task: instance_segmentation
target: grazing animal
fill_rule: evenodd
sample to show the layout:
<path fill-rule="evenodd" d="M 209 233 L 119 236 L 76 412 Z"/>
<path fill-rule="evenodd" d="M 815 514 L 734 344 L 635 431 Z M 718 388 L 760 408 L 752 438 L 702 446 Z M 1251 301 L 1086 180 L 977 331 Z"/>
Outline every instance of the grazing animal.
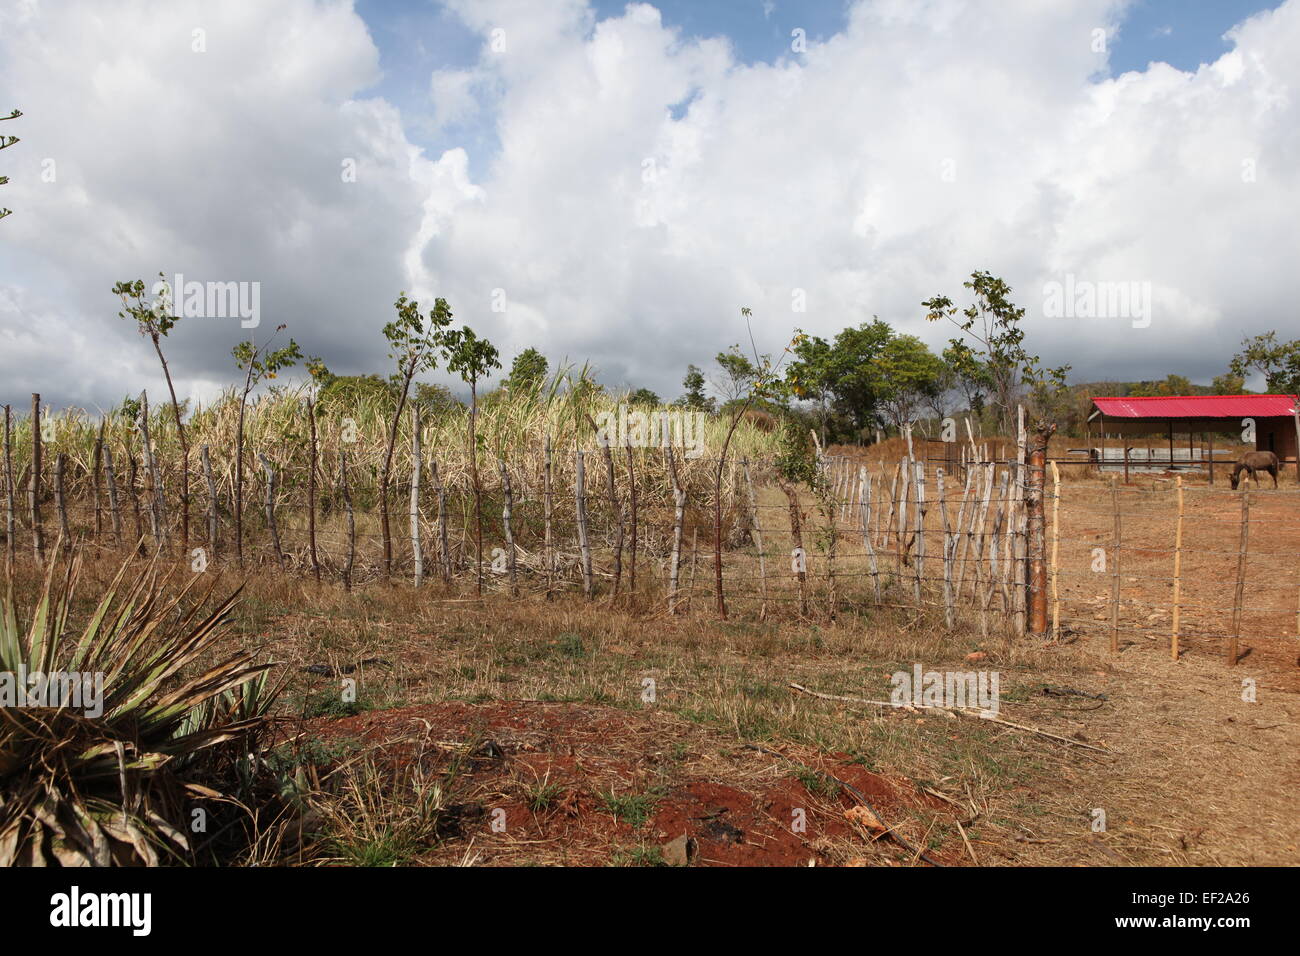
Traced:
<path fill-rule="evenodd" d="M 1231 475 L 1231 486 L 1233 490 L 1237 490 L 1242 470 L 1246 471 L 1248 479 L 1254 478 L 1256 485 L 1259 486 L 1258 471 L 1265 471 L 1271 474 L 1274 482 L 1274 487 L 1278 488 L 1279 458 L 1272 451 L 1253 451 L 1243 455 L 1236 464 Z"/>
<path fill-rule="evenodd" d="M 777 418 L 770 413 L 760 409 L 746 409 L 741 417 L 759 430 L 768 433 L 773 432 L 777 426 Z"/>

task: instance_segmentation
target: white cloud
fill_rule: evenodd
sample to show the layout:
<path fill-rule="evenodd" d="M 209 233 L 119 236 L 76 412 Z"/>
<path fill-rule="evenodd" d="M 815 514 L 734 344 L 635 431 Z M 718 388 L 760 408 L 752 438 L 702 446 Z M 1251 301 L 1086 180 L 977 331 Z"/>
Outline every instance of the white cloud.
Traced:
<path fill-rule="evenodd" d="M 796 325 L 823 335 L 878 315 L 941 346 L 951 331 L 924 324 L 920 300 L 940 292 L 964 303 L 960 282 L 976 268 L 1004 275 L 1029 313 L 1030 344 L 1051 363 L 1072 362 L 1090 375 L 1216 374 L 1242 334 L 1271 329 L 1298 335 L 1287 280 L 1300 247 L 1292 221 L 1300 202 L 1295 95 L 1300 76 L 1300 0 L 1255 17 L 1231 33 L 1232 52 L 1193 73 L 1161 65 L 1101 80 L 1091 31 L 1118 27 L 1121 5 L 1112 2 L 967 4 L 951 0 L 857 3 L 843 32 L 773 64 L 739 64 L 728 41 L 682 38 L 646 3 L 599 23 L 581 1 L 457 0 L 450 4 L 483 41 L 476 65 L 432 74 L 429 88 L 439 124 L 492 123 L 501 152 L 485 161 L 454 148 L 429 159 L 407 141 L 400 114 L 383 100 L 360 98 L 377 77 L 377 55 L 363 25 L 346 4 L 299 1 L 267 6 L 122 5 L 65 5 L 12 16 L 0 36 L 0 83 L 26 111 L 4 201 L 20 213 L 0 224 L 0 239 L 18 263 L 0 267 L 4 323 L 44 323 L 102 345 L 116 366 L 73 351 L 46 359 L 31 330 L 21 360 L 0 351 L 0 376 L 22 388 L 58 378 L 71 396 L 125 392 L 124 378 L 150 372 L 149 356 L 112 315 L 111 281 L 164 270 L 263 281 L 267 322 L 285 321 L 304 348 L 360 370 L 382 367 L 379 332 L 399 288 L 448 298 L 455 313 L 497 342 L 506 359 L 531 344 L 556 358 L 593 359 L 611 381 L 626 380 L 676 395 L 683 369 L 746 337 L 738 308 L 752 306 L 761 347 L 780 349 Z M 1118 319 L 1065 322 L 1041 317 L 1043 284 L 1068 274 L 1094 281 L 1150 281 L 1157 310 L 1148 329 Z M 193 383 L 219 381 L 237 330 L 199 328 L 176 338 Z M 60 158 L 57 188 L 20 178 L 47 155 Z M 193 23 L 208 27 L 208 54 L 188 52 Z M 358 159 L 358 183 L 340 183 L 339 163 Z M 806 290 L 808 312 L 792 312 L 792 290 Z M 508 312 L 491 312 L 493 289 L 505 290 Z"/>

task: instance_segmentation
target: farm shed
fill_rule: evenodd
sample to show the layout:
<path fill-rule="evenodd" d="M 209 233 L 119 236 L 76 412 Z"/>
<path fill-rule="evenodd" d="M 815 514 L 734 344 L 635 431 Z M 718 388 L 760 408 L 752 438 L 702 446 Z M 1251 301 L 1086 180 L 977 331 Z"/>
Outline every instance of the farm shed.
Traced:
<path fill-rule="evenodd" d="M 1094 397 L 1093 411 L 1088 420 L 1089 434 L 1095 428 L 1101 440 L 1100 448 L 1092 450 L 1091 457 L 1105 468 L 1133 467 L 1169 469 L 1209 466 L 1211 481 L 1215 462 L 1213 445 L 1214 435 L 1245 433 L 1247 419 L 1254 420 L 1255 448 L 1274 452 L 1283 463 L 1296 461 L 1300 424 L 1296 395 L 1232 395 L 1220 396 Z M 1164 436 L 1159 455 L 1148 439 L 1142 448 L 1134 448 L 1128 440 L 1133 436 Z M 1116 437 L 1115 447 L 1107 448 L 1107 437 Z"/>

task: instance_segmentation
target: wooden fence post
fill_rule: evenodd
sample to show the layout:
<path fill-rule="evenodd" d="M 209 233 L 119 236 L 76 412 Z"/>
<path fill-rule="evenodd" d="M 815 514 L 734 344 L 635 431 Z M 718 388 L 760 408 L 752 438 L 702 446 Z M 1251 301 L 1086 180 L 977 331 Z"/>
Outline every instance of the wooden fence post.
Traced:
<path fill-rule="evenodd" d="M 1044 501 L 1045 463 L 1048 444 L 1056 428 L 1055 424 L 1042 424 L 1036 431 L 1030 451 L 1026 505 L 1027 514 L 1028 604 L 1029 629 L 1032 634 L 1042 636 L 1047 630 L 1047 564 Z"/>
<path fill-rule="evenodd" d="M 827 594 L 829 613 L 829 620 L 835 621 L 837 608 L 836 565 L 838 531 L 836 521 L 836 513 L 840 505 L 833 494 L 827 498 L 824 484 L 822 493 L 825 503 L 823 510 L 828 526 L 826 530 L 828 537 L 826 571 L 827 577 Z"/>
<path fill-rule="evenodd" d="M 266 455 L 259 452 L 258 456 L 266 475 L 265 511 L 275 553 L 281 571 L 286 570 L 286 560 L 282 549 L 276 520 L 275 505 L 277 482 L 276 472 Z"/>
<path fill-rule="evenodd" d="M 760 574 L 760 582 L 762 603 L 759 617 L 760 621 L 765 620 L 768 604 L 768 588 L 766 572 L 765 553 L 757 503 L 749 466 L 749 461 L 746 456 L 742 461 L 742 468 L 746 489 L 754 540 L 758 554 Z"/>
<path fill-rule="evenodd" d="M 151 443 L 148 421 L 149 414 L 147 392 L 141 391 L 141 417 L 140 422 L 143 449 L 142 453 L 145 472 L 151 486 L 150 507 L 150 520 L 156 547 L 162 549 L 164 538 L 164 522 L 161 481 Z"/>
<path fill-rule="evenodd" d="M 111 448 L 105 444 L 103 466 L 115 546 L 121 546 L 123 533 L 122 520 L 117 492 L 115 472 Z"/>
<path fill-rule="evenodd" d="M 1242 499 L 1241 525 L 1236 575 L 1236 585 L 1232 621 L 1232 633 L 1229 644 L 1227 659 L 1228 666 L 1236 666 L 1239 658 L 1239 642 L 1242 622 L 1246 563 L 1249 535 L 1249 516 L 1250 492 L 1243 490 Z"/>
<path fill-rule="evenodd" d="M 576 468 L 575 491 L 577 526 L 581 559 L 584 595 L 590 600 L 593 595 L 592 562 L 587 523 L 587 498 L 585 484 L 585 457 L 582 448 L 576 450 Z"/>
<path fill-rule="evenodd" d="M 616 523 L 616 537 L 614 549 L 614 566 L 613 583 L 610 599 L 611 605 L 618 596 L 622 574 L 622 561 L 625 529 L 623 512 L 616 490 L 615 470 L 609 437 L 601 444 L 607 472 L 607 487 L 613 519 Z"/>
<path fill-rule="evenodd" d="M 548 600 L 552 595 L 555 564 L 552 523 L 553 501 L 553 465 L 551 437 L 548 431 L 545 438 L 543 482 L 544 534 L 544 559 L 546 570 L 546 593 Z"/>
<path fill-rule="evenodd" d="M 104 441 L 107 419 L 101 415 L 101 421 L 96 440 L 93 453 L 92 478 L 95 524 L 95 540 L 101 539 L 103 535 L 103 520 L 100 485 L 101 479 L 100 471 L 104 448 Z"/>
<path fill-rule="evenodd" d="M 1111 556 L 1112 578 L 1112 587 L 1111 606 L 1112 624 L 1110 642 L 1111 653 L 1119 653 L 1119 626 L 1121 554 L 1122 536 L 1121 513 L 1119 499 L 1117 476 L 1112 474 L 1110 478 L 1113 519 L 1113 552 Z"/>
<path fill-rule="evenodd" d="M 943 529 L 942 548 L 943 572 L 944 576 L 943 593 L 946 626 L 951 630 L 955 622 L 955 612 L 952 588 L 953 583 L 952 562 L 953 542 L 948 512 L 944 479 L 944 469 L 941 467 L 936 470 L 936 493 L 940 510 Z"/>
<path fill-rule="evenodd" d="M 413 573 L 415 588 L 422 585 L 424 573 L 424 562 L 420 532 L 420 483 L 422 467 L 421 440 L 421 427 L 419 406 L 412 404 L 412 427 L 411 450 L 412 458 L 409 503 L 409 530 L 411 542 L 414 568 Z"/>
<path fill-rule="evenodd" d="M 128 454 L 129 473 L 128 490 L 134 518 L 135 534 L 135 548 L 138 554 L 144 552 L 144 529 L 137 489 L 138 475 L 138 468 L 137 461 L 134 455 Z"/>
<path fill-rule="evenodd" d="M 442 577 L 445 585 L 451 583 L 452 564 L 449 546 L 447 495 L 441 479 L 436 458 L 430 462 L 430 474 L 433 482 L 438 503 L 439 555 Z"/>
<path fill-rule="evenodd" d="M 873 486 L 872 479 L 865 466 L 859 466 L 859 484 L 862 489 L 859 496 L 860 517 L 864 546 L 868 558 L 869 572 L 872 578 L 875 602 L 878 606 L 882 600 L 878 564 L 875 550 L 872 541 L 871 519 L 872 515 L 871 507 Z"/>
<path fill-rule="evenodd" d="M 16 517 L 15 486 L 12 461 L 12 413 L 11 408 L 7 403 L 4 407 L 4 461 L 6 496 L 6 546 L 8 566 L 12 567 L 16 557 Z"/>
<path fill-rule="evenodd" d="M 56 455 L 54 470 L 54 489 L 60 528 L 60 536 L 62 543 L 62 550 L 72 550 L 71 534 L 68 521 L 64 488 L 64 469 L 67 455 L 61 452 Z"/>
<path fill-rule="evenodd" d="M 321 571 L 318 554 L 316 528 L 316 512 L 317 502 L 316 481 L 318 466 L 318 442 L 313 400 L 308 398 L 306 402 L 306 410 L 309 422 L 309 464 L 308 487 L 308 518 L 309 552 L 315 578 L 318 584 L 321 578 Z M 212 534 L 215 552 L 215 527 Z"/>
<path fill-rule="evenodd" d="M 628 469 L 630 524 L 629 583 L 629 593 L 635 599 L 636 587 L 638 536 L 638 520 L 637 516 L 638 504 L 636 478 L 634 467 L 634 454 L 629 435 L 625 435 L 625 450 L 627 455 Z"/>
<path fill-rule="evenodd" d="M 802 616 L 808 617 L 808 598 L 806 560 L 806 552 L 803 545 L 800 508 L 797 491 L 789 484 L 782 480 L 781 487 L 787 498 L 792 539 L 794 546 L 792 553 L 792 569 L 796 576 L 799 584 L 801 612 Z"/>
<path fill-rule="evenodd" d="M 1051 582 L 1053 602 L 1052 631 L 1054 639 L 1060 640 L 1060 609 L 1058 553 L 1059 545 L 1059 509 L 1061 494 L 1060 475 L 1058 465 L 1053 459 L 1051 466 L 1053 485 L 1051 572 Z"/>
<path fill-rule="evenodd" d="M 1179 658 L 1181 578 L 1181 564 L 1184 511 L 1184 498 L 1181 475 L 1175 477 L 1175 485 L 1177 501 L 1177 512 L 1174 555 L 1173 597 L 1171 633 L 1171 659 L 1176 662 Z"/>
<path fill-rule="evenodd" d="M 31 427 L 32 431 L 32 464 L 29 485 L 29 509 L 31 520 L 34 556 L 38 565 L 44 564 L 44 541 L 40 507 L 40 489 L 42 465 L 42 439 L 40 421 L 40 393 L 32 393 Z"/>
<path fill-rule="evenodd" d="M 209 446 L 205 444 L 200 447 L 200 458 L 208 493 L 207 525 L 210 560 L 215 562 L 218 552 L 218 498 L 216 484 L 212 469 L 209 452 Z"/>
<path fill-rule="evenodd" d="M 499 469 L 501 477 L 503 490 L 503 498 L 502 515 L 507 561 L 508 574 L 511 594 L 517 594 L 517 559 L 512 527 L 513 499 L 513 493 L 509 473 L 503 459 L 498 459 Z"/>
<path fill-rule="evenodd" d="M 914 594 L 918 613 L 922 608 L 923 567 L 925 555 L 925 520 L 927 512 L 927 504 L 925 494 L 925 463 L 923 461 L 915 463 L 915 487 L 917 496 L 915 512 L 916 518 L 916 543 L 913 557 L 914 573 Z"/>
<path fill-rule="evenodd" d="M 351 578 L 355 557 L 355 516 L 347 479 L 347 460 L 346 449 L 340 449 L 339 478 L 339 489 L 344 505 L 348 529 L 346 558 L 341 569 L 341 575 L 346 591 L 350 592 L 352 588 L 352 582 Z"/>
<path fill-rule="evenodd" d="M 678 589 L 680 574 L 680 562 L 686 500 L 686 493 L 680 486 L 672 447 L 669 443 L 665 448 L 669 474 L 674 498 L 674 520 L 673 541 L 670 559 L 669 578 L 668 609 L 670 614 L 676 614 Z"/>

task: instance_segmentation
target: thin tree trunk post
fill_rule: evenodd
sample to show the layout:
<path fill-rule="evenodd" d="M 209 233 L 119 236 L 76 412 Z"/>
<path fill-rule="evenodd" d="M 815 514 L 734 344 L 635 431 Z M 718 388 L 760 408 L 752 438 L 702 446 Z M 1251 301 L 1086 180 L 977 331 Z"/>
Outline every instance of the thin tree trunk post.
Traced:
<path fill-rule="evenodd" d="M 119 501 L 117 493 L 116 479 L 111 448 L 105 444 L 104 451 L 103 467 L 115 546 L 120 547 L 122 543 L 123 525 Z"/>
<path fill-rule="evenodd" d="M 129 471 L 129 483 L 128 487 L 134 519 L 136 547 L 137 553 L 143 553 L 145 536 L 143 520 L 141 513 L 137 488 L 139 469 L 134 455 L 128 455 Z"/>
<path fill-rule="evenodd" d="M 1244 591 L 1249 532 L 1249 514 L 1250 494 L 1249 490 L 1243 490 L 1241 522 L 1232 623 L 1232 633 L 1229 643 L 1227 659 L 1228 666 L 1236 666 L 1239 659 L 1239 646 L 1244 606 Z"/>
<path fill-rule="evenodd" d="M 670 614 L 676 614 L 680 567 L 680 562 L 686 500 L 686 494 L 679 483 L 672 446 L 668 445 L 665 450 L 674 500 L 674 515 L 673 542 L 670 560 L 669 577 L 668 609 Z"/>
<path fill-rule="evenodd" d="M 42 440 L 40 420 L 40 393 L 32 393 L 32 410 L 31 417 L 32 439 L 32 464 L 29 485 L 29 509 L 31 520 L 34 556 L 38 565 L 43 565 L 44 561 L 45 549 L 40 507 L 40 490 L 42 466 Z"/>
<path fill-rule="evenodd" d="M 163 529 L 164 521 L 162 513 L 161 482 L 157 472 L 157 465 L 153 452 L 148 422 L 148 401 L 146 392 L 141 392 L 141 418 L 142 450 L 144 469 L 150 485 L 149 515 L 156 548 L 161 549 L 163 545 Z"/>
<path fill-rule="evenodd" d="M 66 454 L 60 452 L 56 455 L 53 475 L 56 506 L 59 518 L 60 536 L 62 543 L 61 550 L 71 550 L 72 542 L 67 513 L 64 489 L 64 471 L 66 459 Z"/>
<path fill-rule="evenodd" d="M 750 517 L 755 545 L 758 555 L 760 575 L 761 599 L 762 603 L 759 619 L 765 621 L 768 604 L 768 589 L 765 559 L 765 552 L 756 498 L 751 476 L 748 458 L 744 457 L 742 461 L 742 467 L 750 513 Z"/>
<path fill-rule="evenodd" d="M 200 458 L 208 493 L 207 521 L 209 556 L 210 561 L 215 561 L 218 553 L 218 501 L 217 488 L 211 465 L 208 444 L 203 444 L 200 449 Z"/>
<path fill-rule="evenodd" d="M 544 560 L 546 571 L 546 593 L 548 600 L 553 595 L 553 576 L 555 569 L 555 564 L 552 522 L 553 498 L 553 465 L 551 437 L 548 431 L 545 439 L 543 481 L 544 539 Z"/>
<path fill-rule="evenodd" d="M 876 606 L 880 604 L 882 598 L 877 557 L 872 541 L 872 528 L 871 530 L 873 488 L 872 479 L 865 466 L 859 466 L 859 483 L 861 490 L 859 497 L 860 516 L 864 547 L 868 558 L 869 570 L 872 580 Z"/>
<path fill-rule="evenodd" d="M 100 472 L 104 448 L 104 440 L 107 422 L 106 418 L 102 417 L 94 448 L 92 470 L 93 496 L 95 519 L 95 537 L 97 541 L 103 538 L 103 519 L 101 495 L 101 476 Z"/>
<path fill-rule="evenodd" d="M 826 516 L 828 537 L 826 571 L 827 579 L 827 592 L 829 615 L 829 620 L 835 621 L 837 609 L 836 564 L 838 532 L 836 518 L 836 512 L 840 506 L 835 497 L 831 496 L 826 502 L 823 510 Z"/>
<path fill-rule="evenodd" d="M 579 539 L 584 594 L 589 601 L 593 595 L 592 561 L 587 522 L 587 498 L 585 484 L 585 458 L 583 450 L 579 448 L 576 453 L 576 469 L 575 492 L 577 527 Z"/>
<path fill-rule="evenodd" d="M 6 549 L 8 566 L 12 568 L 16 559 L 16 494 L 12 458 L 12 409 L 7 403 L 4 407 L 4 459 L 6 498 Z"/>
<path fill-rule="evenodd" d="M 915 466 L 915 487 L 917 496 L 916 505 L 916 542 L 913 560 L 914 566 L 914 594 L 918 613 L 922 608 L 923 567 L 925 555 L 925 521 L 927 510 L 927 504 L 925 494 L 925 462 L 918 462 Z"/>
<path fill-rule="evenodd" d="M 1051 466 L 1053 485 L 1051 575 L 1051 581 L 1053 608 L 1052 619 L 1052 632 L 1054 639 L 1060 640 L 1060 604 L 1058 555 L 1059 551 L 1059 510 L 1061 495 L 1060 472 L 1057 464 L 1053 459 Z"/>
<path fill-rule="evenodd" d="M 352 573 L 355 557 L 356 530 L 355 521 L 355 515 L 350 494 L 347 476 L 347 460 L 346 449 L 340 449 L 339 478 L 339 489 L 344 505 L 347 527 L 347 547 L 346 556 L 341 569 L 341 576 L 344 584 L 345 590 L 350 592 L 352 588 Z"/>
<path fill-rule="evenodd" d="M 513 493 L 509 473 L 503 459 L 499 459 L 498 463 L 502 482 L 503 498 L 502 517 L 506 551 L 508 576 L 511 594 L 518 594 L 517 577 L 517 559 L 512 526 L 513 500 Z"/>
<path fill-rule="evenodd" d="M 636 477 L 634 466 L 634 454 L 629 435 L 625 435 L 625 449 L 627 457 L 629 492 L 630 527 L 629 580 L 629 593 L 635 600 L 636 586 L 638 535 L 638 519 L 637 515 L 638 505 Z"/>
<path fill-rule="evenodd" d="M 449 541 L 447 496 L 446 490 L 441 480 L 436 459 L 430 463 L 431 477 L 434 483 L 438 504 L 439 548 L 440 562 L 444 584 L 450 584 L 452 572 L 452 562 Z"/>
<path fill-rule="evenodd" d="M 943 530 L 942 547 L 943 571 L 943 593 L 946 626 L 951 630 L 955 623 L 955 611 L 953 595 L 953 560 L 954 542 L 949 520 L 943 467 L 936 470 L 936 493 L 939 505 Z"/>
<path fill-rule="evenodd" d="M 1110 483 L 1111 489 L 1113 520 L 1113 545 L 1111 559 L 1112 577 L 1110 649 L 1112 653 L 1119 653 L 1119 637 L 1120 581 L 1122 534 L 1121 515 L 1117 479 L 1112 473 Z"/>
<path fill-rule="evenodd" d="M 616 600 L 620 589 L 622 573 L 622 563 L 625 529 L 623 512 L 617 493 L 615 471 L 610 438 L 606 437 L 602 445 L 602 451 L 606 466 L 607 488 L 611 509 L 611 515 L 616 524 L 616 535 L 614 549 L 614 566 L 613 583 L 610 599 L 611 604 Z"/>
<path fill-rule="evenodd" d="M 409 529 L 414 567 L 413 572 L 414 586 L 419 587 L 423 584 L 424 570 L 424 560 L 420 532 L 420 485 L 422 466 L 421 437 L 421 427 L 419 407 L 413 404 L 412 408 L 411 469 L 411 483 L 409 499 Z"/>
<path fill-rule="evenodd" d="M 1171 659 L 1177 663 L 1180 654 L 1181 570 L 1182 545 L 1184 514 L 1184 499 L 1181 475 L 1175 477 L 1175 485 L 1178 511 L 1177 512 L 1174 555 L 1173 592 L 1171 634 Z"/>
<path fill-rule="evenodd" d="M 321 578 L 321 571 L 317 547 L 316 520 L 317 499 L 316 482 L 318 466 L 318 443 L 313 401 L 309 397 L 306 402 L 306 410 L 309 423 L 309 464 L 308 487 L 308 520 L 309 552 L 315 578 L 318 584 Z M 211 535 L 215 543 L 215 526 Z"/>
<path fill-rule="evenodd" d="M 1208 433 L 1208 471 L 1209 485 L 1214 486 L 1214 448 L 1213 441 L 1214 433 L 1212 431 Z"/>
<path fill-rule="evenodd" d="M 792 539 L 794 546 L 792 553 L 792 570 L 797 578 L 799 586 L 801 613 L 806 618 L 808 614 L 808 598 L 806 560 L 806 554 L 803 544 L 800 509 L 797 491 L 789 484 L 783 481 L 780 486 L 787 497 Z"/>
<path fill-rule="evenodd" d="M 259 453 L 258 457 L 266 475 L 265 512 L 277 561 L 282 571 L 286 570 L 286 560 L 281 545 L 275 513 L 277 478 L 275 470 L 266 455 Z"/>
<path fill-rule="evenodd" d="M 1030 633 L 1040 636 L 1047 632 L 1047 581 L 1044 494 L 1046 449 L 1056 426 L 1044 424 L 1038 428 L 1030 451 L 1028 492 L 1026 501 L 1028 541 L 1029 575 L 1028 615 Z"/>

